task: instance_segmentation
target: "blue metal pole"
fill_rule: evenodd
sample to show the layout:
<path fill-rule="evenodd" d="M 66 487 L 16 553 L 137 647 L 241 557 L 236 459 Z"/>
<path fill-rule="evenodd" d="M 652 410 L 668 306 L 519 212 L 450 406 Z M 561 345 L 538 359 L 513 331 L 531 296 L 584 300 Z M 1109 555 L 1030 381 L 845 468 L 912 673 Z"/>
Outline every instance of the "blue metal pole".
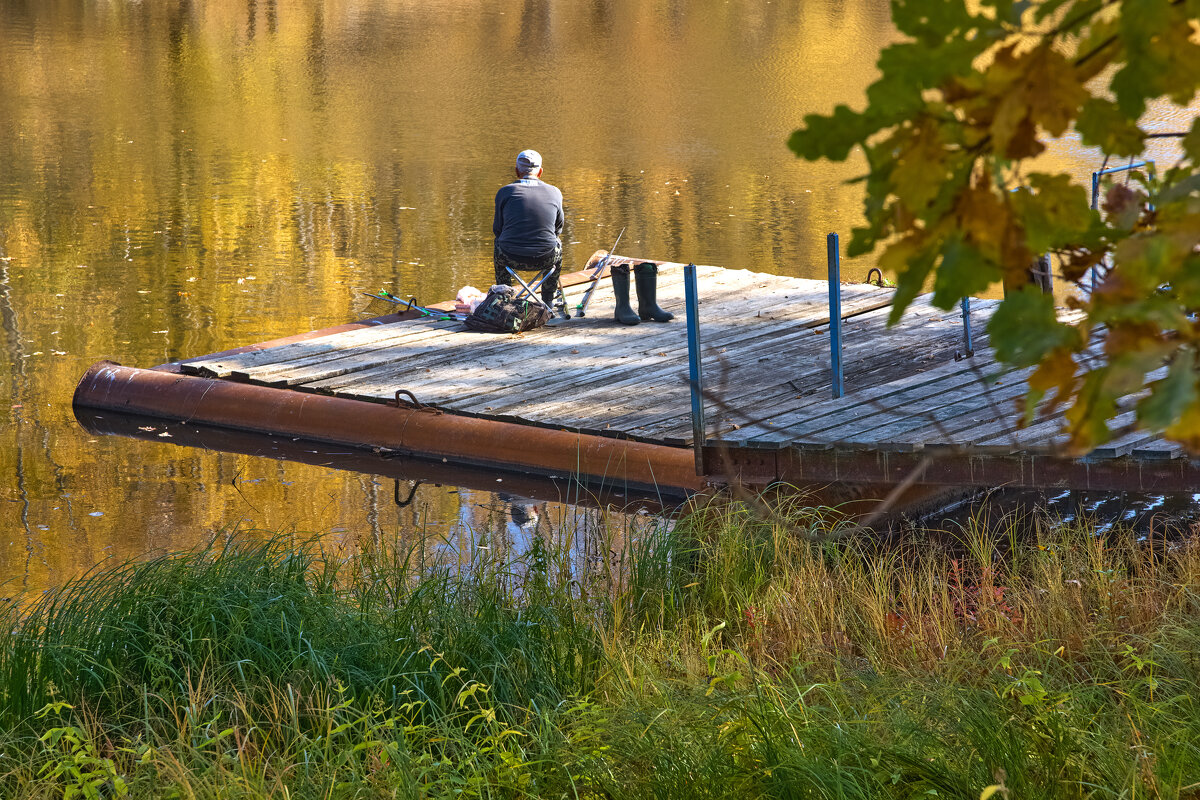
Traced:
<path fill-rule="evenodd" d="M 841 398 L 844 394 L 842 355 L 842 332 L 840 280 L 840 262 L 838 234 L 830 233 L 827 237 L 828 281 L 829 297 L 829 324 L 832 374 L 831 378 L 833 398 Z"/>
<path fill-rule="evenodd" d="M 685 306 L 686 312 L 689 365 L 689 379 L 691 398 L 691 412 L 696 469 L 698 475 L 704 475 L 703 448 L 706 436 L 703 397 L 703 376 L 699 327 L 698 290 L 695 264 L 689 264 L 684 267 Z"/>
<path fill-rule="evenodd" d="M 1098 210 L 1100 182 L 1102 173 L 1098 171 L 1092 172 L 1091 201 L 1090 208 L 1093 210 Z M 1090 284 L 1089 291 L 1094 293 L 1096 282 L 1096 268 L 1093 266 L 1089 271 Z"/>
<path fill-rule="evenodd" d="M 1102 176 L 1126 171 L 1146 166 L 1153 170 L 1155 162 L 1140 161 L 1135 163 L 1131 161 L 1128 165 L 1100 170 L 1092 172 L 1091 201 L 1090 209 L 1098 210 L 1099 206 L 1100 182 Z M 1090 272 L 1091 292 L 1095 292 L 1098 267 L 1091 267 Z"/>
<path fill-rule="evenodd" d="M 961 301 L 961 308 L 963 323 L 964 357 L 969 357 L 974 355 L 970 314 L 970 297 L 963 297 Z"/>

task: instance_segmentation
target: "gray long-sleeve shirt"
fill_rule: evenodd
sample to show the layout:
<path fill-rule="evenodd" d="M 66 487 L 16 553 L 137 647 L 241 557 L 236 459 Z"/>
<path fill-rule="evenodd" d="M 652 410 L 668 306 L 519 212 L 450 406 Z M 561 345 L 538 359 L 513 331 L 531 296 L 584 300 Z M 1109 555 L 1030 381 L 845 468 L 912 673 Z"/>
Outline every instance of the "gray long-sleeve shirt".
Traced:
<path fill-rule="evenodd" d="M 496 195 L 493 229 L 497 245 L 506 253 L 519 258 L 538 258 L 548 254 L 554 250 L 565 221 L 562 194 L 558 188 L 536 179 L 524 178 L 502 187 Z"/>

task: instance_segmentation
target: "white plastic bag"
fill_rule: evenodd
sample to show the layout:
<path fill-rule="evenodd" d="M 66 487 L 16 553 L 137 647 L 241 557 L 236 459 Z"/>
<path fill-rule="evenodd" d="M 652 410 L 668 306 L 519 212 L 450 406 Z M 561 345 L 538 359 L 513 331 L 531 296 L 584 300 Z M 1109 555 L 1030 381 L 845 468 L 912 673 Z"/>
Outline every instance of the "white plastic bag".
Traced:
<path fill-rule="evenodd" d="M 481 291 L 473 286 L 468 285 L 461 288 L 458 292 L 456 298 L 456 310 L 468 313 L 472 313 L 486 297 L 486 293 Z"/>

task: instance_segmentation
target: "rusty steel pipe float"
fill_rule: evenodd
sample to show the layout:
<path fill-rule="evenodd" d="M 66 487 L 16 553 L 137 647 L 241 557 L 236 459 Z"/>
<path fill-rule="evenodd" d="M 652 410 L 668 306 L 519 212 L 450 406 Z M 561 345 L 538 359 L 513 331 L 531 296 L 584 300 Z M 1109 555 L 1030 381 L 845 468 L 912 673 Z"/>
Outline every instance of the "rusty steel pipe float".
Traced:
<path fill-rule="evenodd" d="M 91 366 L 78 383 L 73 400 L 75 406 L 140 414 L 175 421 L 193 422 L 256 432 L 297 437 L 355 447 L 380 448 L 417 456 L 440 457 L 460 463 L 547 475 L 576 475 L 582 479 L 626 484 L 649 492 L 661 486 L 697 492 L 706 481 L 696 474 L 694 454 L 690 448 L 673 447 L 403 407 L 131 367 L 103 360 Z"/>

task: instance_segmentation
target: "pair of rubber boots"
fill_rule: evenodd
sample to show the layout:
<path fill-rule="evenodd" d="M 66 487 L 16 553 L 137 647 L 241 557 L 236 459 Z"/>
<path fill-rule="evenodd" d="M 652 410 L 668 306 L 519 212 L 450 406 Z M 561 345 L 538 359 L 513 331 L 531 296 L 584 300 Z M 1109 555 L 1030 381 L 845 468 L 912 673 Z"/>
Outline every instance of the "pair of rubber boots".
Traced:
<path fill-rule="evenodd" d="M 634 312 L 630 303 L 630 266 L 626 264 L 613 265 L 611 272 L 611 277 L 616 299 L 615 319 L 622 324 L 634 325 L 642 321 L 667 322 L 674 318 L 673 314 L 662 309 L 657 305 L 656 298 L 657 265 L 653 262 L 643 262 L 633 266 L 634 278 L 638 303 L 638 312 Z"/>

